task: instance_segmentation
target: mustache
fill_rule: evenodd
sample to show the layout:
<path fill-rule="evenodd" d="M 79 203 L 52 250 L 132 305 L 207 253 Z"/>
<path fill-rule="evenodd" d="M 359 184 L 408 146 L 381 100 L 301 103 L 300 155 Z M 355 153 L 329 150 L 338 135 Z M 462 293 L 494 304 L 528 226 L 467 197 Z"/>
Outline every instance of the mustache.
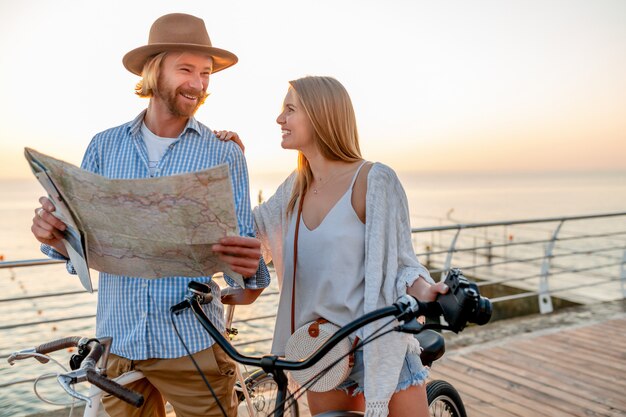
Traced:
<path fill-rule="evenodd" d="M 198 99 L 202 101 L 208 97 L 210 93 L 206 91 L 202 90 L 188 90 L 178 89 L 178 92 L 189 96 L 194 96 L 198 97 Z"/>

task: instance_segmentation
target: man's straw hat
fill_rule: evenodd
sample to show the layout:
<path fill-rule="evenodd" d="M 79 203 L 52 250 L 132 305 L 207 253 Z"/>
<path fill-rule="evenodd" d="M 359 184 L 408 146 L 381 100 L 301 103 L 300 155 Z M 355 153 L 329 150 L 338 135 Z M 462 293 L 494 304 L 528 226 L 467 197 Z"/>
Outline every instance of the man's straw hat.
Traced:
<path fill-rule="evenodd" d="M 192 15 L 177 13 L 165 15 L 157 19 L 153 24 L 150 30 L 148 44 L 130 51 L 123 57 L 123 63 L 126 69 L 135 74 L 141 76 L 144 64 L 152 57 L 162 52 L 171 51 L 187 51 L 204 53 L 210 56 L 213 60 L 212 74 L 233 65 L 238 61 L 237 56 L 228 51 L 213 47 L 203 20 Z"/>

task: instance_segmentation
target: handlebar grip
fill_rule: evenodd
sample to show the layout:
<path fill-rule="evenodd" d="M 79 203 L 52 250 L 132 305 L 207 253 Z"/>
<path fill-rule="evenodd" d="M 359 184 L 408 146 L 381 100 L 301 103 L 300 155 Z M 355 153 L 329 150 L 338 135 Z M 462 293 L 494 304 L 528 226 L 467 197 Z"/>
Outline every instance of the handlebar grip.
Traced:
<path fill-rule="evenodd" d="M 94 367 L 104 352 L 104 349 L 101 343 L 96 339 L 92 339 L 87 341 L 82 347 L 89 353 L 85 356 L 82 361 L 81 368 L 90 367 Z"/>
<path fill-rule="evenodd" d="M 86 377 L 89 382 L 106 392 L 120 399 L 137 408 L 141 407 L 144 402 L 144 397 L 140 394 L 125 387 L 101 375 L 92 369 L 86 369 Z"/>
<path fill-rule="evenodd" d="M 44 354 L 56 351 L 62 349 L 70 347 L 76 347 L 82 338 L 77 336 L 72 336 L 60 339 L 59 339 L 42 344 L 36 347 L 35 350 L 37 353 Z"/>
<path fill-rule="evenodd" d="M 418 310 L 419 315 L 423 315 L 429 317 L 437 317 L 441 315 L 442 311 L 440 305 L 436 301 L 430 302 L 422 302 L 418 300 L 419 309 Z"/>
<path fill-rule="evenodd" d="M 398 299 L 395 305 L 398 309 L 398 314 L 396 316 L 397 320 L 409 321 L 421 316 L 436 317 L 442 314 L 441 307 L 436 301 L 430 302 L 423 302 L 408 294 L 406 294 Z"/>

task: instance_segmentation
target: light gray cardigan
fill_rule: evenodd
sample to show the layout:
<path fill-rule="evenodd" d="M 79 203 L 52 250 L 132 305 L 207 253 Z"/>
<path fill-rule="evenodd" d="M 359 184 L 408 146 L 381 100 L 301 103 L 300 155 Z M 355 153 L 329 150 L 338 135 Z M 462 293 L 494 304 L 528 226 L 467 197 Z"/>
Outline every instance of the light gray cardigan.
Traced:
<path fill-rule="evenodd" d="M 418 261 L 412 245 L 409 211 L 405 192 L 394 171 L 386 165 L 375 163 L 368 174 L 366 201 L 365 268 L 365 294 L 364 307 L 365 313 L 393 304 L 420 275 L 434 283 L 426 269 Z M 410 335 L 394 332 L 364 346 L 366 417 L 386 416 L 388 412 L 388 403 L 395 390 L 406 352 L 419 352 L 419 343 Z M 283 244 L 293 244 L 285 241 L 288 225 L 287 206 L 295 179 L 295 172 L 283 182 L 272 197 L 265 203 L 254 209 L 254 217 L 265 261 L 273 260 L 280 288 L 282 284 L 284 263 L 294 261 L 283 259 Z M 386 320 L 380 320 L 364 328 L 364 339 L 375 332 Z"/>

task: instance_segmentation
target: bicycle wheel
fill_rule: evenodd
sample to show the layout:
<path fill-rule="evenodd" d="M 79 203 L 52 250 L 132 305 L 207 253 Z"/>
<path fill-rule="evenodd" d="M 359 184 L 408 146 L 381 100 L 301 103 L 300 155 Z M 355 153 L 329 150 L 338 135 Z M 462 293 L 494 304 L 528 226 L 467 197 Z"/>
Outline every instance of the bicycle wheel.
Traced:
<path fill-rule="evenodd" d="M 440 380 L 436 380 L 428 383 L 426 388 L 430 415 L 432 417 L 467 417 L 463 403 L 459 394 L 452 385 L 445 381 Z"/>
<path fill-rule="evenodd" d="M 248 408 L 242 392 L 239 396 L 238 416 L 243 417 L 262 417 L 268 416 L 273 412 L 276 407 L 276 396 L 278 387 L 274 379 L 262 370 L 257 370 L 250 375 L 246 380 L 246 384 L 252 403 L 253 409 L 255 416 L 250 416 Z M 289 417 L 298 417 L 299 413 L 297 401 L 289 401 L 288 406 L 285 410 L 284 416 Z M 288 391 L 287 396 L 290 395 Z"/>

